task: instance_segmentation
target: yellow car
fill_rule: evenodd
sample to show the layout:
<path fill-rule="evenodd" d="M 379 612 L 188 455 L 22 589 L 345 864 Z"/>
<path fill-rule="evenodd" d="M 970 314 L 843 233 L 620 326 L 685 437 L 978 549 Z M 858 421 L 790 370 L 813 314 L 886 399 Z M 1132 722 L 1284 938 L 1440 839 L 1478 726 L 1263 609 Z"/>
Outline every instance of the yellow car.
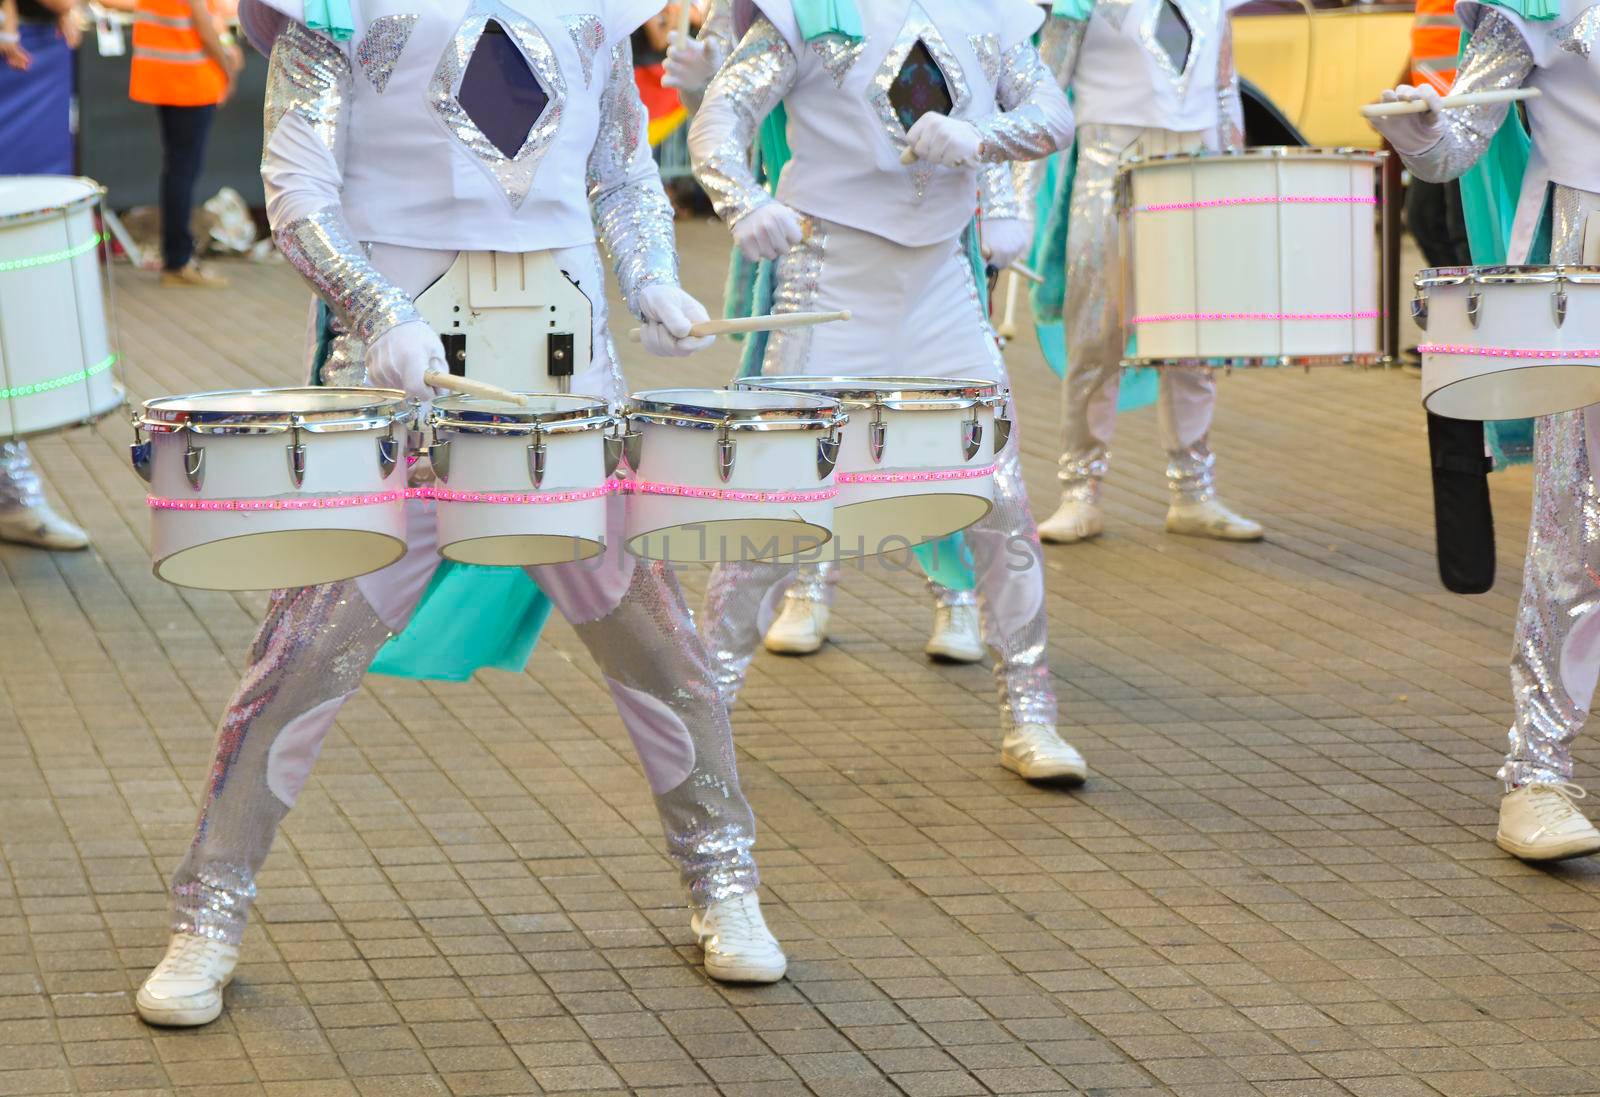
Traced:
<path fill-rule="evenodd" d="M 1259 106 L 1263 100 L 1311 146 L 1379 149 L 1380 139 L 1359 113 L 1360 106 L 1377 100 L 1382 91 L 1407 78 L 1413 4 L 1351 0 L 1256 0 L 1237 9 L 1233 21 L 1236 65 L 1243 79 L 1253 86 Z"/>

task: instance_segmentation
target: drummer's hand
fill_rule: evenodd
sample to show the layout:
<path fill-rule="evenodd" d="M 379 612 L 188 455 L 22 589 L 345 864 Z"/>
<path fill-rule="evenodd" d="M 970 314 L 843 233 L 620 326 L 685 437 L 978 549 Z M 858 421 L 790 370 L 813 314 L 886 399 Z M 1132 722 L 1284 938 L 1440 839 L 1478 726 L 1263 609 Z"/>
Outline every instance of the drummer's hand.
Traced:
<path fill-rule="evenodd" d="M 669 43 L 664 64 L 665 75 L 661 82 L 663 86 L 686 90 L 693 94 L 702 94 L 722 65 L 721 52 L 714 41 L 682 37 L 675 31 L 668 36 Z"/>
<path fill-rule="evenodd" d="M 933 111 L 922 116 L 908 131 L 906 141 L 919 160 L 954 168 L 974 166 L 978 163 L 982 139 L 975 125 Z"/>
<path fill-rule="evenodd" d="M 707 311 L 701 303 L 676 285 L 654 285 L 644 289 L 638 298 L 642 322 L 641 342 L 650 353 L 663 357 L 685 357 L 712 345 L 716 337 L 695 337 L 690 334 L 693 325 L 710 319 Z"/>
<path fill-rule="evenodd" d="M 1406 102 L 1420 99 L 1428 104 L 1430 109 L 1420 113 L 1388 116 L 1370 119 L 1371 125 L 1387 138 L 1402 157 L 1418 156 L 1432 149 L 1444 135 L 1439 92 L 1429 84 L 1418 87 L 1402 85 L 1382 93 L 1381 102 Z"/>
<path fill-rule="evenodd" d="M 1031 226 L 1022 220 L 1013 218 L 982 219 L 980 226 L 981 244 L 984 256 L 989 265 L 1003 271 L 1024 256 L 1031 248 L 1033 236 Z"/>
<path fill-rule="evenodd" d="M 746 214 L 732 225 L 731 230 L 735 243 L 749 261 L 775 260 L 803 239 L 803 227 L 799 214 L 784 204 L 775 200 L 763 204 Z"/>
<path fill-rule="evenodd" d="M 438 394 L 423 380 L 429 371 L 449 372 L 439 337 L 426 322 L 418 320 L 399 324 L 385 331 L 365 349 L 365 362 L 368 379 L 371 386 L 401 390 L 414 399 L 429 400 Z"/>

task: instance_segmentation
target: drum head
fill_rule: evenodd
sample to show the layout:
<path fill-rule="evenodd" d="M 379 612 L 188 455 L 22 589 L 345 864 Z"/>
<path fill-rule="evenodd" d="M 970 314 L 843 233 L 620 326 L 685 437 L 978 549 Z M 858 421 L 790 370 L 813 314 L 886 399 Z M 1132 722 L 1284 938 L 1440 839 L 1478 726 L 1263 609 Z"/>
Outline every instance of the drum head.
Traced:
<path fill-rule="evenodd" d="M 951 493 L 892 497 L 838 506 L 835 511 L 835 538 L 839 557 L 871 556 L 899 550 L 956 533 L 983 519 L 993 507 L 990 499 L 982 496 Z"/>
<path fill-rule="evenodd" d="M 399 560 L 407 550 L 404 541 L 382 533 L 365 530 L 326 529 L 268 530 L 210 542 L 176 552 L 156 562 L 154 572 L 158 578 L 178 586 L 219 591 L 271 590 L 319 585 L 354 578 L 377 571 Z"/>
<path fill-rule="evenodd" d="M 1600 361 L 1586 364 L 1569 363 L 1531 365 L 1468 377 L 1446 383 L 1426 394 L 1424 404 L 1428 411 L 1445 417 L 1468 420 L 1493 420 L 1537 417 L 1578 409 L 1600 402 Z M 1425 368 L 1425 386 L 1431 371 Z"/>
<path fill-rule="evenodd" d="M 625 547 L 636 556 L 673 563 L 711 563 L 784 560 L 802 556 L 815 558 L 821 548 L 829 543 L 832 533 L 827 527 L 793 519 L 743 517 L 722 521 L 691 521 L 650 531 L 630 537 Z"/>
<path fill-rule="evenodd" d="M 96 200 L 100 193 L 98 183 L 82 177 L 51 175 L 0 175 L 0 226 L 12 221 L 28 220 L 68 207 Z"/>
<path fill-rule="evenodd" d="M 574 562 L 591 559 L 605 552 L 605 543 L 569 535 L 540 534 L 536 535 L 501 535 L 466 539 L 442 546 L 440 552 L 444 558 L 466 564 L 506 567 L 527 567 Z"/>

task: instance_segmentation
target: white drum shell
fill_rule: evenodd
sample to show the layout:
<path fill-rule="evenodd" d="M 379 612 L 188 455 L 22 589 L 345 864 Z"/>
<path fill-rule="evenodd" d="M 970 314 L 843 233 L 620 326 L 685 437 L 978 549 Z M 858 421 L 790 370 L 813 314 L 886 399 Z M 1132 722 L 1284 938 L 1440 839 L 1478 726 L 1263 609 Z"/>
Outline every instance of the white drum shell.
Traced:
<path fill-rule="evenodd" d="M 217 590 L 252 590 L 307 586 L 353 578 L 392 564 L 404 554 L 406 527 L 403 501 L 393 503 L 297 510 L 186 511 L 151 507 L 151 548 L 156 576 L 176 585 Z M 257 435 L 190 435 L 182 431 L 152 434 L 151 495 L 172 500 L 248 500 L 404 492 L 408 478 L 403 457 L 387 478 L 381 474 L 378 446 L 388 427 L 335 433 L 300 433 L 306 454 L 304 482 L 296 489 L 290 472 L 289 433 Z M 205 451 L 201 489 L 195 491 L 185 473 L 186 438 Z M 406 431 L 395 427 L 403 446 Z"/>
<path fill-rule="evenodd" d="M 0 177 L 0 386 L 9 396 L 0 400 L 0 436 L 25 437 L 95 420 L 121 406 L 124 396 L 113 375 L 114 350 L 108 327 L 95 215 L 101 189 L 91 180 L 60 176 Z M 42 391 L 17 393 L 31 386 L 46 386 Z"/>
<path fill-rule="evenodd" d="M 1130 264 L 1125 276 L 1125 314 L 1130 325 L 1129 364 L 1198 361 L 1240 365 L 1380 361 L 1380 289 L 1374 197 L 1381 159 L 1373 154 L 1332 150 L 1262 150 L 1242 155 L 1175 156 L 1136 162 L 1123 170 L 1123 216 Z M 1294 201 L 1306 197 L 1349 199 L 1324 202 Z M 1223 203 L 1243 198 L 1261 198 L 1267 201 Z M 1332 317 L 1327 319 L 1279 319 L 1290 316 Z M 1219 319 L 1244 316 L 1272 319 Z"/>
<path fill-rule="evenodd" d="M 1426 289 L 1426 325 L 1422 357 L 1424 405 L 1437 415 L 1470 420 L 1493 420 L 1543 416 L 1600 403 L 1600 357 L 1561 359 L 1560 351 L 1600 351 L 1600 284 L 1564 283 L 1558 287 L 1568 296 L 1564 323 L 1555 324 L 1555 282 L 1432 285 Z M 1540 358 L 1438 352 L 1427 348 L 1436 346 L 1549 353 L 1554 357 Z M 1474 291 L 1481 294 L 1477 326 L 1468 317 L 1468 299 Z"/>
<path fill-rule="evenodd" d="M 802 502 L 752 502 L 629 492 L 626 517 L 626 547 L 638 556 L 681 563 L 776 559 L 815 553 L 832 539 L 834 499 Z M 818 444 L 827 434 L 821 430 L 732 431 L 736 456 L 729 480 L 723 482 L 718 471 L 718 431 L 668 425 L 635 419 L 631 427 L 643 434 L 640 466 L 634 479 L 643 484 L 666 483 L 718 491 L 772 491 L 790 493 L 817 493 L 834 487 L 834 476 L 818 477 Z"/>
<path fill-rule="evenodd" d="M 464 563 L 504 566 L 532 566 L 593 558 L 605 550 L 607 500 L 603 494 L 592 498 L 564 502 L 508 503 L 461 502 L 442 498 L 437 503 L 440 554 Z M 606 485 L 604 426 L 594 429 L 545 434 L 546 464 L 541 486 L 535 488 L 530 474 L 528 448 L 533 442 L 532 435 L 498 436 L 440 428 L 436 439 L 450 442 L 449 477 L 436 485 L 445 491 L 532 494 L 599 491 Z"/>
<path fill-rule="evenodd" d="M 834 520 L 836 554 L 842 557 L 870 555 L 894 550 L 952 534 L 982 519 L 992 508 L 994 495 L 993 474 L 962 479 L 932 479 L 929 474 L 938 470 L 983 469 L 994 465 L 994 408 L 979 405 L 974 409 L 931 410 L 884 408 L 881 412 L 885 442 L 881 461 L 874 461 L 871 451 L 872 409 L 853 409 L 843 435 L 837 472 L 842 479 Z M 981 433 L 977 452 L 970 460 L 965 456 L 964 425 L 976 411 Z M 920 478 L 908 482 L 850 483 L 849 474 L 873 475 L 907 473 Z"/>

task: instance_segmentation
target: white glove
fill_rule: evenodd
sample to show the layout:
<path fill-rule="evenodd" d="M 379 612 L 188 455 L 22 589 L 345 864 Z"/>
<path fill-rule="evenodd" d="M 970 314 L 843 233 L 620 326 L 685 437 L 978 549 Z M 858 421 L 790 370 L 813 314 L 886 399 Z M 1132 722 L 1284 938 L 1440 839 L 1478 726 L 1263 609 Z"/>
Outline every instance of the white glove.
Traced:
<path fill-rule="evenodd" d="M 922 116 L 908 131 L 907 142 L 918 159 L 954 168 L 967 167 L 977 164 L 982 139 L 976 127 L 969 122 L 950 118 L 935 111 Z"/>
<path fill-rule="evenodd" d="M 1031 247 L 1033 238 L 1030 224 L 1010 217 L 990 220 L 982 220 L 980 226 L 982 251 L 990 266 L 1003 270 L 1027 254 Z"/>
<path fill-rule="evenodd" d="M 439 337 L 425 321 L 418 320 L 401 323 L 387 330 L 366 347 L 364 360 L 369 382 L 375 387 L 397 389 L 418 400 L 431 400 L 437 393 L 422 379 L 428 371 L 448 372 L 442 344 Z"/>
<path fill-rule="evenodd" d="M 1403 158 L 1422 155 L 1432 149 L 1445 134 L 1440 105 L 1441 96 L 1430 84 L 1419 87 L 1401 85 L 1392 90 L 1383 91 L 1381 102 L 1406 102 L 1420 99 L 1429 104 L 1429 110 L 1421 113 L 1388 116 L 1369 119 L 1370 124 L 1386 137 Z"/>
<path fill-rule="evenodd" d="M 700 302 L 675 285 L 651 285 L 640 293 L 638 302 L 642 321 L 641 342 L 651 354 L 662 357 L 685 357 L 714 344 L 715 337 L 692 337 L 690 331 L 693 324 L 710 319 L 707 311 Z"/>
<path fill-rule="evenodd" d="M 668 37 L 669 44 L 664 65 L 665 74 L 662 80 L 662 86 L 681 89 L 697 95 L 702 94 L 721 67 L 723 59 L 715 39 L 683 38 L 674 30 Z"/>
<path fill-rule="evenodd" d="M 734 223 L 731 229 L 734 241 L 746 258 L 752 261 L 775 260 L 803 239 L 803 228 L 800 218 L 792 209 L 778 201 L 771 201 L 758 206 Z"/>

